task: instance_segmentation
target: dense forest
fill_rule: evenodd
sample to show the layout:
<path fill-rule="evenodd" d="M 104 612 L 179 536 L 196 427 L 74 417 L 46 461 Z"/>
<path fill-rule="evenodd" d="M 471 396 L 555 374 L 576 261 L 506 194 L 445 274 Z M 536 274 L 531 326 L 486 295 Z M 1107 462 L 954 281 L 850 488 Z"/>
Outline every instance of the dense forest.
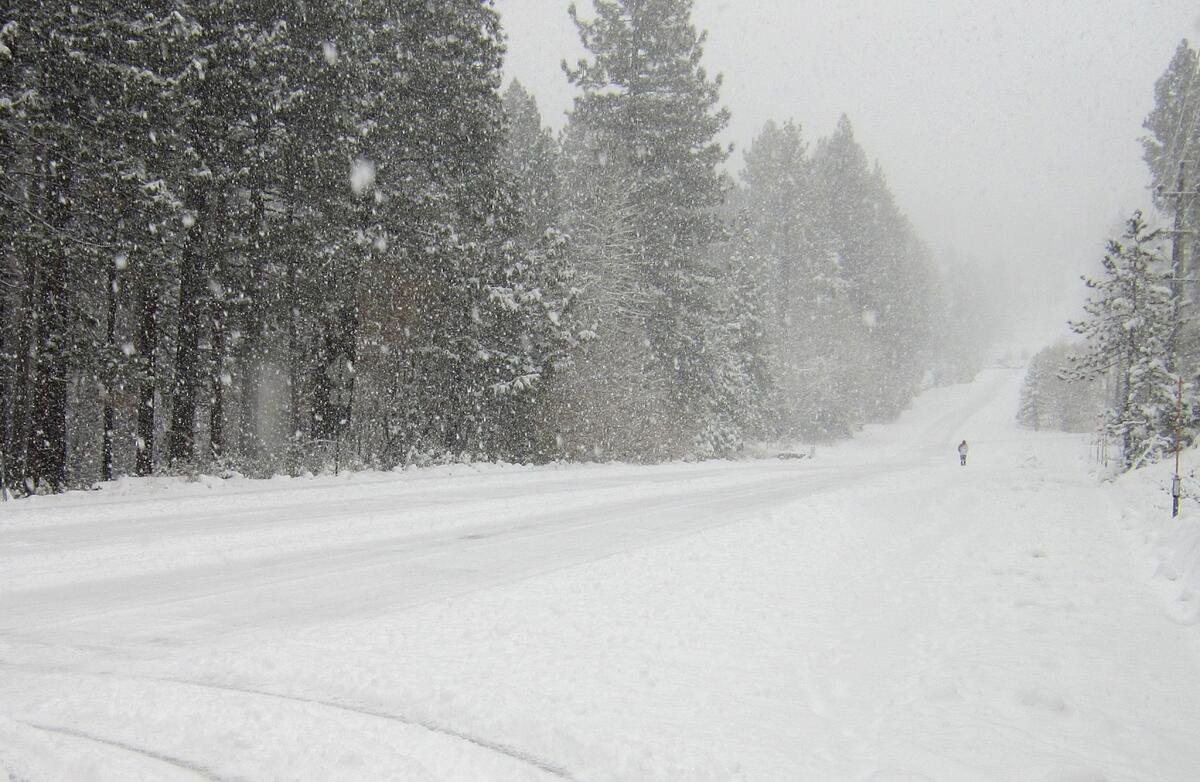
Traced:
<path fill-rule="evenodd" d="M 119 476 L 206 471 L 263 475 L 464 460 L 665 459 L 732 455 L 749 439 L 835 439 L 899 413 L 930 376 L 960 380 L 977 360 L 983 331 L 938 329 L 970 313 L 979 279 L 939 273 L 844 116 L 831 136 L 810 142 L 792 122 L 769 123 L 745 152 L 740 180 L 730 175 L 720 81 L 701 66 L 705 36 L 690 23 L 691 0 L 599 0 L 590 19 L 571 11 L 588 56 L 564 69 L 578 97 L 562 134 L 546 130 L 532 96 L 514 82 L 502 90 L 504 32 L 489 0 L 340 0 L 321 4 L 250 0 L 76 3 L 49 1 L 9 5 L 0 28 L 0 471 L 6 494 L 57 491 Z"/>
<path fill-rule="evenodd" d="M 1142 141 L 1156 218 L 1139 209 L 1128 218 L 1119 236 L 1108 240 L 1099 275 L 1084 280 L 1089 292 L 1084 317 L 1070 325 L 1083 339 L 1082 345 L 1065 356 L 1060 350 L 1044 351 L 1029 368 L 1019 418 L 1030 427 L 1047 423 L 1040 402 L 1060 392 L 1051 377 L 1092 384 L 1076 391 L 1081 407 L 1094 403 L 1096 383 L 1105 388 L 1099 431 L 1120 447 L 1122 468 L 1131 469 L 1159 460 L 1164 454 L 1194 442 L 1200 427 L 1200 398 L 1196 393 L 1200 376 L 1200 325 L 1196 310 L 1200 295 L 1200 147 L 1200 59 L 1187 40 L 1182 41 L 1154 89 L 1154 108 L 1143 123 L 1147 132 Z M 1079 422 L 1068 418 L 1053 423 L 1072 430 Z"/>

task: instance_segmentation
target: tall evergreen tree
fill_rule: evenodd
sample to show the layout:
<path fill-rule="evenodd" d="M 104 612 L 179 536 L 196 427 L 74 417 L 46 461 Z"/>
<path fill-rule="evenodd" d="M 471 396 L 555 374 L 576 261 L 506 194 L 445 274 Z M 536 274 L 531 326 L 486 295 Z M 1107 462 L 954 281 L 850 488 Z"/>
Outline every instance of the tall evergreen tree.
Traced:
<path fill-rule="evenodd" d="M 745 217 L 735 218 L 731 241 L 717 250 L 728 255 L 722 279 L 722 295 L 718 301 L 718 311 L 721 316 L 721 328 L 710 348 L 715 354 L 713 365 L 717 368 L 718 413 L 709 424 L 709 431 L 702 441 L 708 443 L 707 453 L 720 456 L 737 449 L 745 439 L 762 440 L 775 436 L 780 430 L 778 395 L 782 385 L 777 378 L 779 346 L 773 341 L 772 276 L 767 266 L 768 259 L 757 251 L 756 244 L 747 237 L 751 230 Z"/>
<path fill-rule="evenodd" d="M 502 46 L 497 15 L 487 0 L 458 0 L 444 4 L 409 3 L 399 10 L 383 3 L 372 25 L 375 37 L 395 36 L 379 49 L 400 59 L 390 64 L 385 57 L 371 70 L 368 94 L 376 107 L 357 157 L 370 163 L 376 172 L 357 237 L 364 260 L 359 272 L 355 374 L 355 397 L 371 405 L 372 413 L 355 426 L 356 439 L 379 454 L 385 447 L 394 459 L 414 449 L 477 458 L 526 457 L 529 441 L 516 409 L 540 382 L 562 344 L 568 306 L 558 238 L 522 243 L 522 219 L 503 166 L 505 124 L 499 89 Z"/>
<path fill-rule="evenodd" d="M 561 155 L 556 141 L 550 130 L 542 125 L 542 119 L 535 98 L 515 79 L 503 94 L 503 104 L 507 131 L 502 153 L 504 170 L 511 183 L 513 198 L 521 214 L 522 232 L 535 242 L 541 239 L 548 229 L 559 226 L 562 214 Z"/>
<path fill-rule="evenodd" d="M 579 200 L 580 222 L 588 222 L 586 215 L 611 213 L 610 205 L 599 203 L 601 197 L 618 195 L 629 207 L 629 254 L 638 268 L 635 286 L 649 304 L 639 325 L 648 349 L 646 370 L 661 378 L 665 403 L 642 423 L 666 442 L 656 444 L 668 451 L 684 449 L 715 407 L 712 368 L 705 348 L 713 322 L 711 286 L 714 271 L 706 266 L 706 248 L 724 236 L 718 209 L 724 200 L 725 182 L 716 169 L 729 153 L 715 138 L 728 122 L 728 112 L 719 106 L 720 78 L 710 79 L 701 64 L 705 35 L 697 33 L 691 22 L 692 0 L 599 0 L 592 20 L 582 20 L 572 4 L 570 11 L 589 56 L 567 70 L 569 80 L 581 91 L 571 116 L 572 172 L 571 197 Z M 598 313 L 601 328 L 612 313 Z"/>
<path fill-rule="evenodd" d="M 1021 389 L 1018 404 L 1017 421 L 1022 425 L 1035 431 L 1046 427 L 1048 415 L 1047 385 L 1055 369 L 1048 364 L 1047 357 L 1043 352 L 1039 352 L 1029 361 Z"/>
<path fill-rule="evenodd" d="M 1179 45 L 1167 69 L 1155 84 L 1155 105 L 1143 124 L 1150 134 L 1142 138 L 1145 160 L 1149 167 L 1156 205 L 1174 218 L 1174 227 L 1179 233 L 1174 238 L 1172 262 L 1180 276 L 1191 279 L 1200 274 L 1200 198 L 1196 195 L 1200 190 L 1200 57 L 1185 39 Z M 1176 304 L 1180 309 L 1176 331 L 1172 336 L 1172 356 L 1193 367 L 1200 361 L 1200 336 L 1194 325 L 1188 323 L 1196 302 L 1196 292 L 1192 286 L 1181 287 Z"/>
<path fill-rule="evenodd" d="M 899 412 L 917 390 L 926 360 L 929 329 L 925 317 L 932 280 L 926 253 L 896 205 L 879 165 L 871 166 L 854 136 L 850 121 L 843 115 L 833 135 L 819 143 L 813 161 L 830 208 L 837 266 L 845 282 L 843 302 L 852 316 L 846 323 L 846 344 L 855 346 L 838 374 L 838 382 L 853 401 L 849 408 L 857 411 L 857 422 L 889 419 Z"/>
<path fill-rule="evenodd" d="M 1155 105 L 1143 124 L 1149 134 L 1142 139 L 1145 159 L 1152 173 L 1152 183 L 1156 190 L 1173 191 L 1176 186 L 1181 163 L 1190 163 L 1193 170 L 1184 172 L 1193 183 L 1200 179 L 1200 164 L 1195 160 L 1200 153 L 1200 59 L 1187 40 L 1182 40 L 1166 70 L 1155 84 Z M 1162 198 L 1162 205 L 1172 210 L 1175 198 Z"/>
<path fill-rule="evenodd" d="M 1125 468 L 1131 469 L 1156 460 L 1171 446 L 1176 417 L 1176 377 L 1169 370 L 1168 350 L 1174 315 L 1168 265 L 1161 253 L 1161 233 L 1149 230 L 1139 211 L 1134 213 L 1121 240 L 1110 240 L 1103 262 L 1104 277 L 1085 281 L 1093 292 L 1085 306 L 1089 318 L 1072 324 L 1072 328 L 1086 339 L 1085 351 L 1073 358 L 1069 376 L 1079 379 L 1092 379 L 1111 372 L 1115 375 L 1115 392 L 1106 427 L 1109 433 L 1121 443 Z"/>
<path fill-rule="evenodd" d="M 164 131 L 158 98 L 180 79 L 173 53 L 193 27 L 168 4 L 143 7 L 42 4 L 22 6 L 6 23 L 2 63 L 6 87 L 16 91 L 0 102 L 0 123 L 12 142 L 2 178 L 4 224 L 27 240 L 4 248 L 7 267 L 17 273 L 20 305 L 9 312 L 28 314 L 10 331 L 16 360 L 4 388 L 6 460 L 27 491 L 42 483 L 58 489 L 74 478 L 68 463 L 86 466 L 92 448 L 104 451 L 102 472 L 111 473 L 117 405 L 123 403 L 124 353 L 115 344 L 120 313 L 118 261 L 159 251 L 170 238 L 158 233 L 171 194 L 163 182 L 156 132 Z M 103 434 L 93 439 L 70 435 L 68 427 L 84 431 L 100 397 L 103 405 Z"/>
<path fill-rule="evenodd" d="M 746 153 L 745 188 L 739 203 L 747 229 L 742 238 L 763 261 L 763 270 L 772 292 L 770 329 L 778 391 L 776 406 L 783 435 L 822 439 L 851 433 L 858 413 L 841 378 L 846 358 L 838 348 L 858 324 L 847 300 L 848 282 L 839 265 L 832 229 L 833 215 L 798 126 L 789 122 L 780 126 L 769 122 Z"/>

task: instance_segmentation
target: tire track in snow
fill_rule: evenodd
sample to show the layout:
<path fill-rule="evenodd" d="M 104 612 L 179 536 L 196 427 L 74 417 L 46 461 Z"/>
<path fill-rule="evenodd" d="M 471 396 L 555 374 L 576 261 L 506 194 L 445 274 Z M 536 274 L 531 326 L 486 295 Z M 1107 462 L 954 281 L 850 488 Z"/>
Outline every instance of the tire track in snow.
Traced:
<path fill-rule="evenodd" d="M 27 722 L 21 721 L 27 726 L 46 732 L 74 737 L 125 751 L 139 756 L 157 761 L 191 773 L 210 782 L 234 782 L 229 778 L 220 776 L 202 765 L 117 741 L 107 739 L 72 728 Z"/>
<path fill-rule="evenodd" d="M 141 676 L 131 676 L 126 678 L 146 680 L 250 695 L 309 705 L 314 705 L 420 728 L 466 742 L 485 750 L 506 756 L 558 778 L 574 782 L 578 782 L 567 770 L 546 760 L 507 744 L 490 740 L 432 722 L 348 704 L 308 697 L 288 695 L 269 691 L 231 685 L 165 677 Z"/>
<path fill-rule="evenodd" d="M 345 703 L 232 685 L 168 677 L 81 672 L 62 668 L 42 668 L 26 665 L 6 665 L 2 667 L 23 669 L 45 674 L 64 674 L 72 676 L 89 676 L 99 678 L 164 683 L 268 698 L 287 702 L 311 705 L 383 720 L 418 728 L 459 740 L 528 765 L 557 778 L 573 782 L 578 782 L 566 769 L 549 761 L 510 745 L 478 736 L 433 722 Z M 86 739 L 116 747 L 192 771 L 213 782 L 230 782 L 225 778 L 217 776 L 202 766 L 186 761 L 95 736 L 74 729 L 29 723 L 23 723 L 38 729 Z"/>

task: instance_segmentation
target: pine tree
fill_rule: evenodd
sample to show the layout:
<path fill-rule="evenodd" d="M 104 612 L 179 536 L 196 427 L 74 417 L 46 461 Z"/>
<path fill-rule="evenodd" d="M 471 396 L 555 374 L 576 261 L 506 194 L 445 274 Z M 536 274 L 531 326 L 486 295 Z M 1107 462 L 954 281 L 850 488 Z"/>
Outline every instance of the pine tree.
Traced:
<path fill-rule="evenodd" d="M 0 101 L 0 124 L 13 142 L 4 171 L 4 223 L 28 239 L 4 253 L 19 278 L 20 306 L 10 311 L 31 314 L 12 330 L 18 360 L 4 388 L 6 459 L 27 491 L 43 484 L 55 489 L 83 479 L 97 450 L 101 473 L 110 474 L 119 443 L 113 431 L 133 368 L 116 341 L 125 300 L 117 264 L 161 249 L 165 237 L 155 235 L 171 195 L 161 178 L 154 131 L 161 130 L 155 97 L 170 88 L 179 74 L 169 66 L 170 47 L 190 34 L 189 23 L 162 5 L 117 4 L 102 9 L 85 5 L 25 5 L 9 21 L 0 65 L 7 87 L 21 92 L 17 100 Z M 90 431 L 89 418 L 100 413 L 103 406 L 101 430 L 95 438 L 71 435 L 69 430 Z"/>
<path fill-rule="evenodd" d="M 813 161 L 830 213 L 829 230 L 834 242 L 835 264 L 843 281 L 836 300 L 843 314 L 838 321 L 838 343 L 844 357 L 828 371 L 828 383 L 837 391 L 845 429 L 837 434 L 849 435 L 871 417 L 870 389 L 878 384 L 873 375 L 878 359 L 870 336 L 879 314 L 872 283 L 877 271 L 874 184 L 866 155 L 855 139 L 849 120 L 843 114 L 833 135 L 818 142 Z"/>
<path fill-rule="evenodd" d="M 855 139 L 849 120 L 843 115 L 833 135 L 818 144 L 813 161 L 831 212 L 830 230 L 834 238 L 837 267 L 845 281 L 842 303 L 848 311 L 843 339 L 851 358 L 836 372 L 836 381 L 845 395 L 848 410 L 855 424 L 893 418 L 916 393 L 926 363 L 930 329 L 926 316 L 929 308 L 928 293 L 933 284 L 926 251 L 897 207 L 879 165 L 870 166 L 864 151 Z"/>
<path fill-rule="evenodd" d="M 1122 240 L 1110 240 L 1103 262 L 1104 278 L 1085 281 L 1092 294 L 1084 308 L 1089 317 L 1071 326 L 1087 340 L 1085 351 L 1073 358 L 1069 376 L 1078 379 L 1096 378 L 1112 371 L 1115 375 L 1115 395 L 1105 428 L 1121 443 L 1126 470 L 1157 460 L 1171 445 L 1176 412 L 1176 376 L 1169 371 L 1170 361 L 1168 350 L 1175 312 L 1167 264 L 1161 254 L 1161 235 L 1148 229 L 1139 211 L 1129 219 Z"/>
<path fill-rule="evenodd" d="M 715 270 L 706 267 L 706 249 L 724 235 L 717 209 L 724 200 L 725 184 L 716 168 L 729 154 L 714 138 L 728 122 L 728 112 L 718 106 L 720 79 L 710 79 L 700 63 L 705 37 L 691 25 L 692 0 L 603 0 L 595 3 L 595 18 L 583 21 L 572 4 L 570 11 L 589 56 L 567 70 L 568 78 L 581 92 L 571 116 L 572 196 L 580 201 L 581 222 L 589 222 L 588 214 L 607 214 L 615 204 L 604 204 L 601 198 L 628 193 L 631 257 L 639 268 L 634 285 L 649 304 L 640 325 L 648 346 L 649 372 L 661 378 L 664 403 L 642 420 L 642 426 L 661 440 L 655 445 L 670 451 L 683 451 L 716 407 L 713 384 L 714 371 L 705 348 L 715 324 L 711 288 Z M 598 313 L 601 329 L 612 313 Z"/>
<path fill-rule="evenodd" d="M 1200 199 L 1194 195 L 1200 187 L 1200 57 L 1185 39 L 1179 45 L 1167 69 L 1155 84 L 1155 107 L 1143 122 L 1150 135 L 1143 137 L 1144 158 L 1150 170 L 1156 206 L 1173 217 L 1175 229 L 1182 233 L 1176 235 L 1172 258 L 1180 275 L 1189 279 L 1200 275 L 1200 238 L 1195 230 L 1200 224 Z M 1172 355 L 1191 365 L 1200 360 L 1200 337 L 1188 316 L 1195 305 L 1195 291 L 1188 285 L 1177 303 L 1180 308 L 1177 331 L 1172 336 Z"/>
<path fill-rule="evenodd" d="M 1186 161 L 1193 167 L 1188 173 L 1190 181 L 1195 182 L 1200 174 L 1196 158 L 1200 151 L 1200 61 L 1186 39 L 1179 44 L 1167 69 L 1155 84 L 1155 106 L 1144 122 L 1144 127 L 1150 134 L 1142 139 L 1145 160 L 1151 171 L 1153 188 L 1160 191 L 1175 191 L 1180 164 Z M 1174 198 L 1163 198 L 1160 203 L 1169 210 L 1173 210 Z"/>
<path fill-rule="evenodd" d="M 556 378 L 550 393 L 554 435 L 561 455 L 574 458 L 617 458 L 633 460 L 663 457 L 670 453 L 670 436 L 662 411 L 668 403 L 668 378 L 656 364 L 646 330 L 657 297 L 644 283 L 649 275 L 646 259 L 638 251 L 634 202 L 624 182 L 604 166 L 593 179 L 581 179 L 572 173 L 571 202 L 565 220 L 571 239 L 568 258 L 580 293 L 577 309 L 583 346 L 571 369 Z M 567 155 L 571 162 L 591 159 L 591 149 L 578 134 L 568 136 Z"/>
<path fill-rule="evenodd" d="M 735 222 L 731 241 L 717 250 L 729 256 L 720 287 L 725 292 L 719 301 L 718 311 L 722 318 L 722 327 L 710 348 L 715 354 L 714 365 L 717 369 L 718 411 L 706 432 L 701 434 L 701 442 L 707 446 L 701 452 L 710 455 L 727 455 L 739 449 L 745 439 L 760 440 L 774 437 L 780 430 L 780 416 L 778 408 L 777 347 L 772 340 L 772 278 L 765 259 L 748 238 L 750 230 L 744 217 Z"/>
<path fill-rule="evenodd" d="M 502 154 L 504 170 L 510 181 L 515 203 L 521 214 L 522 232 L 533 243 L 539 242 L 548 229 L 559 226 L 562 210 L 561 160 L 558 145 L 550 130 L 542 126 L 542 119 L 535 100 L 518 81 L 514 80 L 502 96 L 507 128 Z"/>
<path fill-rule="evenodd" d="M 355 205 L 357 266 L 351 321 L 354 332 L 354 401 L 359 410 L 352 428 L 363 459 L 400 460 L 410 453 L 473 458 L 528 458 L 531 447 L 529 402 L 570 337 L 567 330 L 570 291 L 559 238 L 547 230 L 536 242 L 530 235 L 504 164 L 505 123 L 499 88 L 502 49 L 497 14 L 485 0 L 462 0 L 434 5 L 412 1 L 399 10 L 382 3 L 369 25 L 381 58 L 362 78 L 363 113 L 371 118 L 354 157 L 370 163 L 376 175 L 366 196 Z"/>
<path fill-rule="evenodd" d="M 775 407 L 785 436 L 821 439 L 845 435 L 852 431 L 855 414 L 849 412 L 844 386 L 837 379 L 845 364 L 838 346 L 844 343 L 847 329 L 858 322 L 846 300 L 848 284 L 837 263 L 836 247 L 831 230 L 833 216 L 798 126 L 790 122 L 780 126 L 769 122 L 746 153 L 745 188 L 739 200 L 746 227 L 743 239 L 762 260 L 763 270 L 772 292 L 770 329 L 777 394 Z"/>
<path fill-rule="evenodd" d="M 1047 366 L 1045 354 L 1040 352 L 1029 361 L 1019 398 L 1017 418 L 1018 423 L 1035 431 L 1043 428 L 1047 414 L 1046 388 L 1051 369 Z"/>
<path fill-rule="evenodd" d="M 55 5 L 24 9 L 20 18 L 5 19 L 4 49 L 6 94 L 3 104 L 8 151 L 4 174 L 4 223 L 14 239 L 5 252 L 13 266 L 13 289 L 18 292 L 12 313 L 20 319 L 12 323 L 14 365 L 6 388 L 8 420 L 7 465 L 11 483 L 26 491 L 64 488 L 67 480 L 67 444 L 68 384 L 72 369 L 70 324 L 72 280 L 89 243 L 73 223 L 78 183 L 87 172 L 80 170 L 83 141 L 71 128 L 86 85 L 79 78 L 90 70 L 84 58 L 71 55 L 80 39 L 84 20 L 70 9 Z"/>

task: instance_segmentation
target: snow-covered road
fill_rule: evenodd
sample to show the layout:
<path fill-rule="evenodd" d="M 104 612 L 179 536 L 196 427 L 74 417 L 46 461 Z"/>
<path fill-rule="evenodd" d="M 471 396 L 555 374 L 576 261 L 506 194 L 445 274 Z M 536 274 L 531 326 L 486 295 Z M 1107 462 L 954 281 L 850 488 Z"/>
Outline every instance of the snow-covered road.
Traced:
<path fill-rule="evenodd" d="M 1200 780 L 1200 631 L 1164 610 L 1114 489 L 1100 489 L 1087 472 L 1087 437 L 1023 432 L 1012 423 L 1021 371 L 996 369 L 971 384 L 929 392 L 899 421 L 805 461 L 531 468 L 456 468 L 323 479 L 181 483 L 132 480 L 101 492 L 31 500 L 0 506 L 0 772 L 21 780 L 999 780 Z M 953 446 L 965 436 L 973 445 L 969 466 L 959 468 Z"/>

